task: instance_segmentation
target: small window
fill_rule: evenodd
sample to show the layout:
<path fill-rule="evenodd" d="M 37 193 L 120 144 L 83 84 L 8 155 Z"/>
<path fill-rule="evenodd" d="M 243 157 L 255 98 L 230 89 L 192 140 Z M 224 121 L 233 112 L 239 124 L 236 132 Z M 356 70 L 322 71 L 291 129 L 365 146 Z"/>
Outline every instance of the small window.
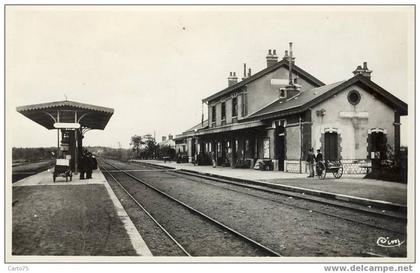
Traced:
<path fill-rule="evenodd" d="M 232 99 L 232 117 L 237 117 L 238 111 L 238 101 L 237 97 L 236 97 Z"/>
<path fill-rule="evenodd" d="M 216 106 L 212 106 L 212 117 L 211 118 L 212 122 L 216 122 Z"/>
<path fill-rule="evenodd" d="M 286 89 L 282 88 L 280 89 L 279 90 L 279 98 L 286 98 L 287 96 L 287 94 Z"/>
<path fill-rule="evenodd" d="M 247 94 L 245 91 L 242 95 L 242 99 L 241 116 L 243 117 L 247 115 Z"/>
<path fill-rule="evenodd" d="M 351 90 L 348 94 L 347 98 L 348 98 L 349 103 L 353 105 L 357 105 L 360 101 L 361 100 L 361 96 L 359 92 L 356 90 Z"/>
<path fill-rule="evenodd" d="M 226 119 L 226 103 L 224 102 L 222 102 L 221 107 L 221 119 L 224 120 Z"/>

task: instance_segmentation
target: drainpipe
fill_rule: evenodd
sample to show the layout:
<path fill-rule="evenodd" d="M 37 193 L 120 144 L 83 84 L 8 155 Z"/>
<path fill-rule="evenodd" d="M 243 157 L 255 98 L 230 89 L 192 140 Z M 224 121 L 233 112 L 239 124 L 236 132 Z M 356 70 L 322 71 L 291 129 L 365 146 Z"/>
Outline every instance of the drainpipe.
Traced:
<path fill-rule="evenodd" d="M 299 120 L 300 136 L 300 153 L 299 166 L 299 170 L 300 172 L 298 173 L 302 173 L 302 146 L 303 142 L 302 137 L 303 137 L 302 132 L 302 120 L 300 114 L 299 116 Z"/>
<path fill-rule="evenodd" d="M 60 135 L 59 137 L 60 133 L 60 129 L 57 128 L 57 150 L 56 159 L 58 159 L 60 154 L 60 139 L 59 141 Z M 61 112 L 57 111 L 57 122 L 60 122 L 60 113 Z"/>
<path fill-rule="evenodd" d="M 75 137 L 74 140 L 75 141 L 74 146 L 75 151 L 74 152 L 74 170 L 75 168 L 74 173 L 77 174 L 78 172 L 78 154 L 80 147 L 78 147 L 78 137 L 77 130 L 79 129 L 75 129 L 74 132 Z M 75 118 L 74 122 L 76 123 L 78 122 L 77 115 L 77 111 L 75 111 L 75 115 L 74 118 Z"/>

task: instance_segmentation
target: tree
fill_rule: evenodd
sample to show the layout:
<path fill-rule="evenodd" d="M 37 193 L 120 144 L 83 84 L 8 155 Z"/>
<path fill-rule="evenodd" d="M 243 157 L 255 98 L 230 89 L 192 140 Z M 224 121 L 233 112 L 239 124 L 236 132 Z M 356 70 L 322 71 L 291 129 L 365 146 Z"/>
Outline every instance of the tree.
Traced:
<path fill-rule="evenodd" d="M 140 153 L 143 144 L 144 146 L 145 142 L 144 144 L 142 137 L 137 135 L 135 135 L 131 137 L 130 146 L 132 146 L 132 150 L 135 152 L 135 156 L 138 157 Z"/>
<path fill-rule="evenodd" d="M 144 145 L 141 150 L 141 157 L 149 159 L 156 158 L 158 145 L 157 144 L 154 137 L 150 134 L 147 134 L 142 137 Z"/>

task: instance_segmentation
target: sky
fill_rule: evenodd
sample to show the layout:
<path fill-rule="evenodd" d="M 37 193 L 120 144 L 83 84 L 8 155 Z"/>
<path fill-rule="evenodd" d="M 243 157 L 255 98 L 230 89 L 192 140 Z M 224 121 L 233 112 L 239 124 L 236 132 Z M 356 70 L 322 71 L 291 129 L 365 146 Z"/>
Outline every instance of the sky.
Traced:
<path fill-rule="evenodd" d="M 244 63 L 255 73 L 265 68 L 268 49 L 276 49 L 280 57 L 292 41 L 297 65 L 327 84 L 351 78 L 354 69 L 365 61 L 373 72 L 372 80 L 407 103 L 411 117 L 402 119 L 402 145 L 408 145 L 407 136 L 411 134 L 414 97 L 414 11 L 412 7 L 380 6 L 349 7 L 313 6 L 300 7 L 288 6 L 53 6 L 6 6 L 6 133 L 11 147 L 50 147 L 56 144 L 56 130 L 48 130 L 16 112 L 17 106 L 55 101 L 68 100 L 114 108 L 114 114 L 104 131 L 97 130 L 89 131 L 84 138 L 84 145 L 91 146 L 128 147 L 132 135 L 156 134 L 158 141 L 163 135 L 178 134 L 201 122 L 202 99 L 227 87 L 228 72 L 234 71 L 241 77 Z"/>

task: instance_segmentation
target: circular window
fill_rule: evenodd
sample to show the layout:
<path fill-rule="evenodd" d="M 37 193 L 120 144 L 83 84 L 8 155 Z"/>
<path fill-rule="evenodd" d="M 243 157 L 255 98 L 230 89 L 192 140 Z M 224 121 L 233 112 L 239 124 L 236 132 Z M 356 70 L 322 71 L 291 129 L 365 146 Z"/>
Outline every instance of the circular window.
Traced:
<path fill-rule="evenodd" d="M 355 90 L 351 90 L 348 94 L 347 99 L 348 97 L 348 101 L 353 105 L 355 105 L 358 104 L 360 102 L 361 96 L 359 92 Z"/>

